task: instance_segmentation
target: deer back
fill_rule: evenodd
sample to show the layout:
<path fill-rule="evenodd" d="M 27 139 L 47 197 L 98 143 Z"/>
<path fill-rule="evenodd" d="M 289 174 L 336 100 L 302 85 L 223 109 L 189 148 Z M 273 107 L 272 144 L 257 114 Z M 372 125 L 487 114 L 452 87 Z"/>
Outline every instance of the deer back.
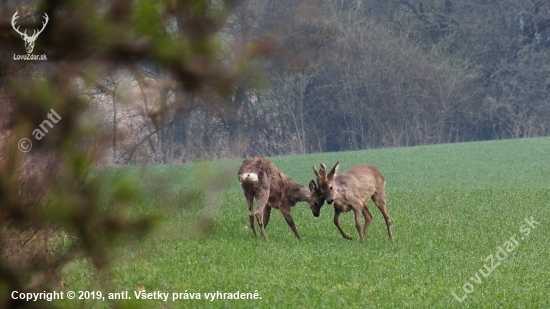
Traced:
<path fill-rule="evenodd" d="M 310 191 L 306 187 L 294 182 L 291 178 L 280 171 L 273 163 L 262 157 L 255 157 L 253 158 L 245 159 L 238 172 L 240 182 L 242 187 L 248 190 L 253 190 L 255 197 L 261 191 L 269 191 L 269 195 L 268 204 L 274 208 L 278 208 L 282 206 L 293 206 L 298 202 L 303 201 L 307 201 L 311 195 Z M 257 179 L 251 186 L 242 182 L 247 182 L 244 178 Z"/>
<path fill-rule="evenodd" d="M 350 168 L 334 179 L 334 184 L 337 188 L 337 190 L 342 192 L 341 194 L 354 196 L 354 198 L 358 198 L 363 202 L 370 198 L 375 192 L 384 192 L 385 182 L 384 176 L 382 174 L 375 166 L 363 164 Z"/>

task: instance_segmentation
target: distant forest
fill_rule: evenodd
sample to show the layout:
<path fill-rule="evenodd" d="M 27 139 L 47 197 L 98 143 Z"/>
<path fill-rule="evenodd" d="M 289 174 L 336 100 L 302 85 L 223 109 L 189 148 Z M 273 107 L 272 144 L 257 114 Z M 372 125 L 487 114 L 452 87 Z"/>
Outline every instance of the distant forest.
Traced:
<path fill-rule="evenodd" d="M 172 83 L 172 75 L 157 61 L 140 60 L 140 76 L 127 69 L 108 72 L 95 87 L 85 89 L 85 95 L 91 103 L 103 129 L 110 134 L 111 145 L 106 154 L 106 164 L 160 164 L 261 155 L 266 156 L 512 138 L 550 136 L 550 2 L 537 0 L 514 1 L 446 0 L 373 0 L 368 1 L 320 0 L 246 0 L 236 2 L 220 26 L 214 44 L 219 48 L 217 56 L 221 63 L 242 59 L 235 68 L 238 76 L 231 85 L 215 93 L 193 87 L 182 88 Z M 161 32 L 186 34 L 189 30 L 186 20 L 172 20 Z M 245 55 L 252 50 L 261 51 L 264 56 L 247 59 Z M 193 58 L 198 70 L 208 71 L 209 65 Z M 214 9 L 216 1 L 208 2 Z"/>

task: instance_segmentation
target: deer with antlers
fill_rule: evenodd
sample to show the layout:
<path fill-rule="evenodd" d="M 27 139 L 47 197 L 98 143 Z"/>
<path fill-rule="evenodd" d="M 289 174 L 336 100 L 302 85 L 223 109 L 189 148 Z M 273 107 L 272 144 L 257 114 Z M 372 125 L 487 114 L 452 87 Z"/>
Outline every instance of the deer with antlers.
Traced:
<path fill-rule="evenodd" d="M 251 228 L 254 235 L 256 235 L 255 222 L 254 216 L 257 219 L 262 236 L 267 242 L 268 240 L 265 230 L 269 222 L 271 210 L 273 208 L 279 209 L 285 220 L 299 241 L 301 238 L 297 230 L 293 219 L 290 213 L 291 207 L 295 206 L 297 202 L 303 201 L 307 201 L 311 207 L 320 207 L 324 202 L 324 198 L 313 180 L 310 181 L 308 188 L 295 182 L 288 176 L 279 171 L 274 164 L 262 157 L 249 158 L 244 160 L 238 172 L 238 178 L 244 193 L 248 208 L 248 214 Z M 257 201 L 257 209 L 253 213 L 253 202 L 255 198 Z"/>
<path fill-rule="evenodd" d="M 388 235 L 390 240 L 392 239 L 391 222 L 386 206 L 385 189 L 385 179 L 381 172 L 374 166 L 364 164 L 353 167 L 337 176 L 339 165 L 338 161 L 327 175 L 325 165 L 321 163 L 319 172 L 313 165 L 313 171 L 316 176 L 320 192 L 324 197 L 328 204 L 334 204 L 334 223 L 344 238 L 351 239 L 351 236 L 344 231 L 340 225 L 339 218 L 341 213 L 353 210 L 355 217 L 355 223 L 360 240 L 362 243 L 373 217 L 367 207 L 367 201 L 371 198 L 382 213 L 386 223 Z M 314 216 L 318 218 L 322 204 L 318 207 L 314 206 L 310 207 Z M 361 214 L 365 219 L 365 224 L 361 228 Z"/>
<path fill-rule="evenodd" d="M 19 27 L 18 25 L 16 29 L 16 19 L 19 18 L 18 13 L 18 11 L 16 11 L 12 18 L 12 19 L 11 23 L 14 30 L 21 35 L 21 36 L 25 42 L 25 47 L 27 51 L 27 53 L 31 54 L 34 48 L 35 42 L 35 41 L 40 33 L 44 30 L 49 20 L 49 17 L 45 12 L 43 17 L 45 20 L 42 24 L 42 29 L 38 30 L 33 30 L 33 34 L 29 37 L 26 33 L 26 29 L 24 33 L 19 31 Z"/>

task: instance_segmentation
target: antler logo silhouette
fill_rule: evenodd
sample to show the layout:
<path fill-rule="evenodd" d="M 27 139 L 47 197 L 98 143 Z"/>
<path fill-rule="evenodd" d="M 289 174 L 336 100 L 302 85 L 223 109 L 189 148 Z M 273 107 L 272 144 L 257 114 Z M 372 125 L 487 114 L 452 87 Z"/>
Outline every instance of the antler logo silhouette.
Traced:
<path fill-rule="evenodd" d="M 25 47 L 27 51 L 27 53 L 31 54 L 34 48 L 35 42 L 35 41 L 40 33 L 43 31 L 48 22 L 49 18 L 47 14 L 45 12 L 44 15 L 45 21 L 41 23 L 43 24 L 42 29 L 37 32 L 37 30 L 33 30 L 33 34 L 29 37 L 26 33 L 26 29 L 24 33 L 19 31 L 19 25 L 16 29 L 15 20 L 20 17 L 18 15 L 18 11 L 16 11 L 12 18 L 12 22 L 11 23 L 14 30 L 21 35 L 21 36 L 25 42 Z"/>

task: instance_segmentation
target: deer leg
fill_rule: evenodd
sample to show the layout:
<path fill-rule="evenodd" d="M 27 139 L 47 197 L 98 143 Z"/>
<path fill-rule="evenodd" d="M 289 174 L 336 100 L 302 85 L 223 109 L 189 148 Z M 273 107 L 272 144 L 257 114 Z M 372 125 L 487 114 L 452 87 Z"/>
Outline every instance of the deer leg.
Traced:
<path fill-rule="evenodd" d="M 361 211 L 365 219 L 365 225 L 364 225 L 362 233 L 363 237 L 365 237 L 369 227 L 372 220 L 372 215 L 368 209 L 369 208 L 365 205 L 362 209 Z"/>
<path fill-rule="evenodd" d="M 346 239 L 351 240 L 352 238 L 351 236 L 344 231 L 340 225 L 339 219 L 340 215 L 340 212 L 335 209 L 334 218 L 334 223 L 340 232 L 342 236 Z"/>
<path fill-rule="evenodd" d="M 361 218 L 362 210 L 359 208 L 354 207 L 353 209 L 354 213 L 355 221 L 356 228 L 361 242 L 363 242 L 364 236 L 363 232 L 362 231 Z M 367 225 L 368 221 L 365 222 L 365 228 Z"/>
<path fill-rule="evenodd" d="M 250 226 L 255 237 L 257 235 L 255 227 L 255 221 L 253 211 L 253 199 L 254 199 L 253 195 L 245 195 L 246 200 L 248 208 L 248 214 L 249 218 Z"/>
<path fill-rule="evenodd" d="M 297 230 L 294 222 L 293 219 L 290 214 L 290 209 L 282 208 L 279 209 L 285 220 L 299 241 L 301 238 Z"/>
<path fill-rule="evenodd" d="M 386 205 L 386 200 L 385 195 L 382 191 L 382 193 L 375 193 L 372 198 L 374 202 L 379 209 L 382 213 L 383 216 L 386 223 L 388 235 L 390 240 L 392 240 L 393 236 L 392 237 L 391 224 L 392 224 L 390 219 Z"/>
<path fill-rule="evenodd" d="M 268 207 L 267 204 L 269 196 L 269 191 L 265 191 L 260 194 L 260 195 L 258 199 L 258 204 L 257 209 L 255 213 L 256 218 L 260 227 L 260 230 L 263 238 L 268 242 L 268 238 L 265 232 L 264 219 L 265 208 Z"/>
<path fill-rule="evenodd" d="M 264 211 L 263 222 L 264 228 L 267 228 L 268 222 L 269 224 L 270 216 L 272 208 L 268 206 L 269 207 L 266 207 Z"/>

